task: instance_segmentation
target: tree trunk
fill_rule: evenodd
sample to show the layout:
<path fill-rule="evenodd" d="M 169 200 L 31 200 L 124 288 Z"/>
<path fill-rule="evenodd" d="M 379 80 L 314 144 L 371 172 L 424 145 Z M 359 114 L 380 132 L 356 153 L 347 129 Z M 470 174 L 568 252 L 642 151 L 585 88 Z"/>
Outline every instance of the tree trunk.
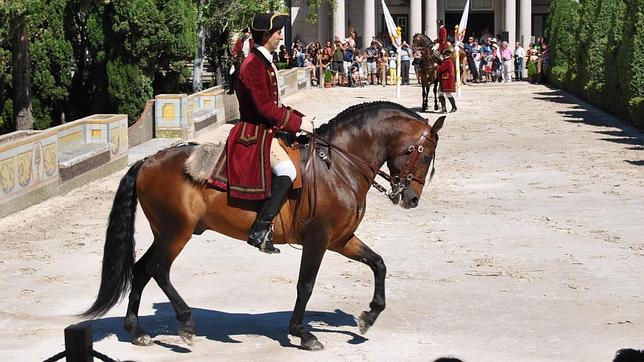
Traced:
<path fill-rule="evenodd" d="M 200 0 L 199 3 L 198 31 L 198 39 L 199 43 L 197 48 L 195 57 L 193 65 L 193 92 L 200 92 L 203 88 L 202 80 L 203 70 L 204 55 L 205 43 L 205 30 L 203 24 L 203 8 L 204 0 Z"/>
<path fill-rule="evenodd" d="M 31 99 L 31 79 L 28 48 L 29 44 L 29 40 L 27 22 L 23 15 L 14 20 L 13 35 L 13 83 L 14 95 L 13 114 L 16 126 L 16 130 L 29 130 L 33 129 L 33 123 Z"/>

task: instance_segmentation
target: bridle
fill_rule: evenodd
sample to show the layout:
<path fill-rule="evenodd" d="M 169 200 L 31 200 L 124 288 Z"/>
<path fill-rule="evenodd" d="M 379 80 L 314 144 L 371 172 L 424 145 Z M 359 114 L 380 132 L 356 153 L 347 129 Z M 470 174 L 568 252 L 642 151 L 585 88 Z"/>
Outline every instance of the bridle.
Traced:
<path fill-rule="evenodd" d="M 368 180 L 374 188 L 388 196 L 392 201 L 396 203 L 406 188 L 408 188 L 412 180 L 424 185 L 425 181 L 418 178 L 415 175 L 420 160 L 426 148 L 426 140 L 430 142 L 436 148 L 438 140 L 434 140 L 430 137 L 432 126 L 426 123 L 423 132 L 415 144 L 409 146 L 397 156 L 399 157 L 408 154 L 409 156 L 405 164 L 398 174 L 392 176 L 385 172 L 377 168 L 343 148 L 316 134 L 312 134 L 313 147 L 316 147 L 316 140 L 322 141 L 329 151 L 334 150 L 346 160 Z M 376 175 L 381 176 L 390 183 L 391 190 L 387 190 L 384 186 L 380 185 L 375 179 Z M 317 155 L 330 166 L 330 156 L 321 151 Z M 435 172 L 435 151 L 430 162 L 432 168 L 429 181 L 431 181 Z M 372 174 L 367 176 L 357 164 L 361 164 L 368 167 Z"/>

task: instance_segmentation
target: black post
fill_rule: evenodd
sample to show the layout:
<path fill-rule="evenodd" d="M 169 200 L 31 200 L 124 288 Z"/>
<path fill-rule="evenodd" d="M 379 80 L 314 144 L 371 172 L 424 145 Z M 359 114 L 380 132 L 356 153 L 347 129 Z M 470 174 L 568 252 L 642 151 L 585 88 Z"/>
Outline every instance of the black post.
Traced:
<path fill-rule="evenodd" d="M 92 362 L 93 360 L 92 352 L 93 348 L 92 343 L 92 333 L 91 326 L 87 323 L 78 323 L 80 324 L 71 325 L 64 329 L 65 340 L 66 360 L 69 362 Z"/>

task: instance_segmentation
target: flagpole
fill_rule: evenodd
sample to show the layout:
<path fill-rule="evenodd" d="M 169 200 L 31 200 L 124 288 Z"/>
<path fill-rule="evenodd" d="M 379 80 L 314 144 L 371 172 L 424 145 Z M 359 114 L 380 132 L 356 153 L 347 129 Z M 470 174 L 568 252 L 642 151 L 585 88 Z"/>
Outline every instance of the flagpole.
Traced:
<path fill-rule="evenodd" d="M 459 27 L 457 24 L 455 27 L 455 44 L 454 48 L 456 57 L 456 61 L 454 63 L 456 74 L 456 91 L 458 97 L 462 96 L 461 95 L 460 71 L 460 45 L 458 45 L 458 31 Z"/>
<path fill-rule="evenodd" d="M 396 99 L 400 99 L 401 97 L 401 51 L 400 53 L 401 48 L 400 47 L 396 47 L 397 66 L 396 73 Z M 401 39 L 401 29 L 402 28 L 398 27 L 396 29 L 398 36 L 399 39 Z"/>

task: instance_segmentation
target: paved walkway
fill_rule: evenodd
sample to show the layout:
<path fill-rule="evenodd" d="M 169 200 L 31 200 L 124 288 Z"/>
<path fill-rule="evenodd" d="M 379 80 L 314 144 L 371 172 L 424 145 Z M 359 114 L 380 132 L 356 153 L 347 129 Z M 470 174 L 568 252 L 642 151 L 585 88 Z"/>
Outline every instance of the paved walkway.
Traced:
<path fill-rule="evenodd" d="M 148 349 L 132 346 L 121 327 L 126 302 L 93 323 L 95 348 L 115 358 L 148 361 L 273 360 L 424 360 L 451 355 L 470 361 L 610 361 L 619 348 L 641 348 L 644 331 L 644 286 L 641 269 L 644 262 L 644 145 L 642 133 L 572 97 L 544 86 L 517 83 L 467 86 L 458 100 L 459 111 L 448 116 L 437 148 L 437 172 L 433 182 L 427 185 L 418 208 L 404 211 L 373 190 L 368 195 L 368 209 L 357 235 L 382 255 L 387 265 L 387 308 L 366 336 L 360 336 L 354 318 L 367 308 L 373 292 L 373 277 L 369 268 L 332 253 L 326 254 L 306 318 L 327 350 L 313 354 L 293 347 L 300 342 L 285 335 L 294 300 L 300 251 L 284 246 L 279 256 L 262 255 L 242 242 L 208 232 L 193 238 L 173 265 L 172 281 L 192 309 L 198 332 L 195 345 L 189 348 L 177 336 L 174 314 L 166 298 L 154 283 L 147 285 L 141 305 L 142 321 L 157 343 Z M 63 349 L 62 328 L 79 320 L 71 316 L 89 307 L 98 287 L 105 223 L 120 178 L 125 170 L 0 220 L 0 242 L 3 248 L 0 264 L 0 360 L 41 360 Z M 394 87 L 314 89 L 288 98 L 284 102 L 316 117 L 318 126 L 353 103 L 394 98 Z M 153 237 L 141 212 L 137 220 L 137 256 L 144 252 Z M 417 109 L 420 104 L 420 88 L 403 86 L 400 104 Z M 224 127 L 200 135 L 198 141 L 217 140 L 226 136 Z M 427 112 L 432 124 L 438 115 Z"/>

